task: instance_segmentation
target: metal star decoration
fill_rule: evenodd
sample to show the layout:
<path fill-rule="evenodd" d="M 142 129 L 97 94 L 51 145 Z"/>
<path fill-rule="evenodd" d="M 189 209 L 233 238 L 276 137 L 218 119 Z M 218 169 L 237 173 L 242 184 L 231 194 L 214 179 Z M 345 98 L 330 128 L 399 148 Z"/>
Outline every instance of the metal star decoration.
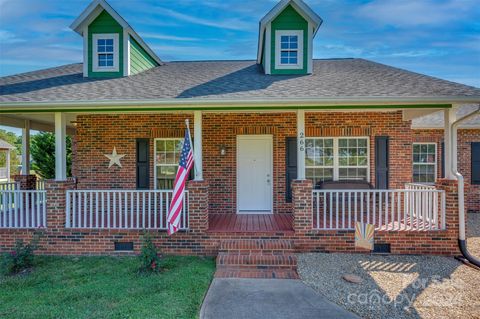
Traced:
<path fill-rule="evenodd" d="M 109 165 L 108 168 L 109 168 L 116 164 L 117 165 L 120 167 L 122 167 L 121 162 L 120 164 L 120 159 L 127 155 L 125 154 L 117 154 L 116 148 L 115 146 L 111 155 L 107 154 L 105 154 L 103 155 L 110 159 Z"/>

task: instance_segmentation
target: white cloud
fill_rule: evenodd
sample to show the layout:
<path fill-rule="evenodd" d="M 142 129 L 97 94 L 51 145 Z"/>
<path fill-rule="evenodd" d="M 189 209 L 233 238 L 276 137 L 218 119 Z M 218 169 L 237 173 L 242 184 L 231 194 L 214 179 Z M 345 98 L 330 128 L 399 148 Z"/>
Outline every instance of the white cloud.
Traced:
<path fill-rule="evenodd" d="M 25 40 L 18 37 L 13 33 L 9 31 L 5 30 L 0 30 L 0 43 L 8 44 L 15 43 L 24 42 Z"/>
<path fill-rule="evenodd" d="M 155 33 L 143 33 L 143 32 L 139 34 L 144 38 L 149 39 L 169 40 L 176 41 L 198 41 L 201 39 L 190 37 L 185 37 L 179 36 L 167 35 Z"/>
<path fill-rule="evenodd" d="M 443 25 L 453 21 L 461 20 L 466 15 L 472 12 L 478 5 L 474 0 L 450 0 L 446 1 L 428 0 L 375 0 L 360 7 L 358 11 L 360 16 L 388 25 L 392 25 L 400 27 L 432 26 Z"/>
<path fill-rule="evenodd" d="M 211 27 L 227 29 L 236 30 L 240 30 L 244 31 L 252 29 L 252 23 L 244 21 L 240 19 L 235 18 L 229 19 L 213 19 L 211 20 L 197 17 L 178 12 L 173 10 L 162 8 L 161 11 L 162 14 L 180 20 L 194 24 L 202 25 Z"/>

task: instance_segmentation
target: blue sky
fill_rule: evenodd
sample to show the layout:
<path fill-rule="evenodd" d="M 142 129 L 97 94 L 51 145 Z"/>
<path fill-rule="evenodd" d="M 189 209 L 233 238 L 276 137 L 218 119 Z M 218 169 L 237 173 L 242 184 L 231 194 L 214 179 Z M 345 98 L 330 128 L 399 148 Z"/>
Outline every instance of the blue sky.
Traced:
<path fill-rule="evenodd" d="M 314 58 L 351 57 L 360 57 L 450 80 L 480 87 L 480 7 L 477 0 L 349 0 L 304 0 L 325 20 L 314 42 Z M 258 21 L 278 1 L 266 0 L 141 0 L 109 0 L 110 4 L 125 18 L 163 60 L 255 59 L 256 54 Z M 90 2 L 87 0 L 0 0 L 0 76 L 81 61 L 82 38 L 68 28 L 71 23 Z"/>

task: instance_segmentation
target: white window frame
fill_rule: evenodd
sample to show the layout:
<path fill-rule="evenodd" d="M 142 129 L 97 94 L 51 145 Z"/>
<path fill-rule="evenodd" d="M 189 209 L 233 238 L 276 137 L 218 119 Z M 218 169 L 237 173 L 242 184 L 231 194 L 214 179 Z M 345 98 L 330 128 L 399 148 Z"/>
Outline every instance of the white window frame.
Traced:
<path fill-rule="evenodd" d="M 304 58 L 303 55 L 304 46 L 303 41 L 304 41 L 303 36 L 303 30 L 275 30 L 275 69 L 303 69 Z M 297 60 L 297 64 L 281 64 L 281 36 L 298 36 Z"/>
<path fill-rule="evenodd" d="M 178 163 L 174 164 L 163 164 L 157 163 L 157 141 L 161 140 L 162 141 L 166 141 L 171 140 L 175 141 L 179 140 L 183 142 L 184 139 L 179 137 L 180 138 L 155 138 L 154 141 L 154 155 L 153 153 L 154 159 L 154 189 L 157 190 L 157 167 L 160 166 L 173 166 L 175 165 L 178 169 Z"/>
<path fill-rule="evenodd" d="M 433 165 L 434 167 L 434 182 L 414 182 L 416 183 L 429 185 L 433 185 L 437 181 L 437 177 L 438 153 L 438 147 L 436 142 L 416 142 L 412 143 L 412 183 L 413 181 L 413 170 L 415 165 Z M 435 162 L 433 163 L 426 163 L 414 162 L 413 157 L 413 151 L 414 145 L 434 145 L 435 149 L 434 153 L 435 157 Z"/>
<path fill-rule="evenodd" d="M 370 183 L 370 169 L 371 171 L 370 162 L 370 137 L 366 136 L 340 136 L 338 137 L 306 137 L 306 141 L 307 140 L 333 139 L 333 158 L 334 162 L 333 169 L 333 180 L 338 182 L 339 178 L 339 172 L 340 168 L 339 161 L 339 139 L 366 139 L 367 143 L 366 147 L 367 149 L 367 166 L 348 166 L 350 168 L 367 168 L 367 177 L 366 181 Z M 305 174 L 307 168 L 320 168 L 324 167 L 329 169 L 331 166 L 305 166 Z M 346 167 L 346 166 L 342 166 L 342 168 Z"/>
<path fill-rule="evenodd" d="M 103 34 L 97 33 L 92 35 L 92 72 L 119 72 L 119 37 L 118 33 L 105 33 Z M 99 39 L 113 39 L 113 67 L 100 67 L 98 64 L 98 55 L 102 53 L 98 53 L 98 46 L 97 41 Z"/>

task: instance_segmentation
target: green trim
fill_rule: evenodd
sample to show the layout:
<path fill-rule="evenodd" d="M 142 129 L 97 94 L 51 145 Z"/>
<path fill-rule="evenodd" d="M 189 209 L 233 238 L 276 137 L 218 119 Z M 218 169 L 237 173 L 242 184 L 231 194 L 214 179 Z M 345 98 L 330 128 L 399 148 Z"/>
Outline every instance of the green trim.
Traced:
<path fill-rule="evenodd" d="M 145 50 L 134 38 L 130 36 L 130 74 L 132 75 L 137 74 L 152 68 L 158 66 L 158 64 Z"/>
<path fill-rule="evenodd" d="M 451 108 L 452 104 L 417 104 L 415 105 L 336 105 L 314 106 L 231 106 L 204 106 L 194 107 L 190 106 L 178 107 L 124 107 L 114 107 L 110 108 L 106 107 L 96 108 L 88 109 L 90 108 L 53 109 L 35 109 L 27 110 L 23 109 L 19 110 L 0 110 L 0 114 L 15 113 L 48 113 L 63 112 L 68 113 L 91 112 L 134 112 L 157 111 L 191 111 L 195 110 L 210 111 L 214 111 L 255 110 L 259 111 L 264 110 L 296 110 L 300 109 L 307 110 L 342 110 L 375 109 L 406 109 L 429 108 Z"/>

